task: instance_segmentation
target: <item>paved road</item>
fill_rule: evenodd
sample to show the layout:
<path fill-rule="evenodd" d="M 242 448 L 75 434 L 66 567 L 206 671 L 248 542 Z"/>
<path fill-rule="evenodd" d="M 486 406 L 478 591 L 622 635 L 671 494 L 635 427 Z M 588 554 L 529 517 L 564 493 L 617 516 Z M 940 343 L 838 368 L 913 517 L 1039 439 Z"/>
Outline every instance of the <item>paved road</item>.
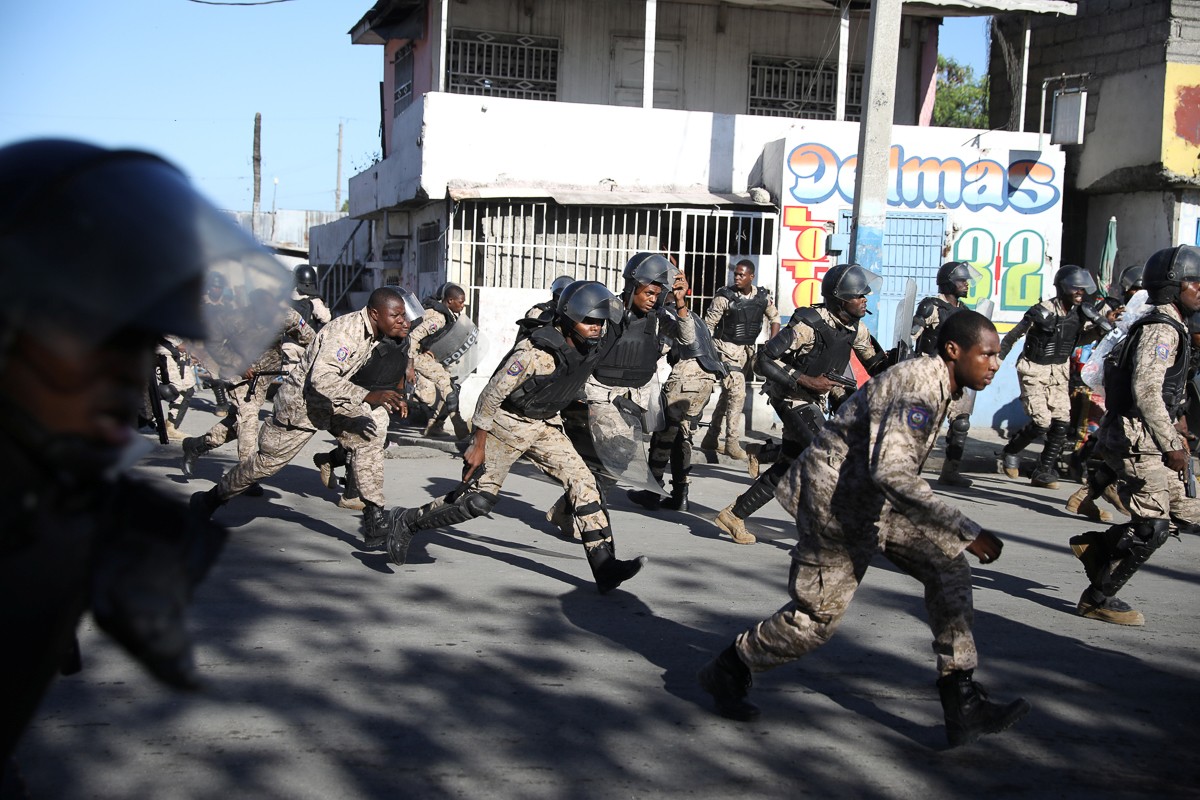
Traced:
<path fill-rule="evenodd" d="M 525 464 L 509 479 L 495 516 L 417 538 L 408 565 L 394 569 L 382 554 L 358 549 L 357 514 L 339 509 L 317 478 L 310 458 L 329 440 L 318 438 L 270 483 L 265 498 L 238 498 L 217 514 L 234 532 L 221 561 L 199 591 L 193 616 L 207 691 L 186 696 L 161 689 L 88 624 L 82 632 L 85 671 L 57 683 L 18 754 L 35 798 L 249 798 L 433 797 L 506 798 L 944 797 L 1037 798 L 1198 797 L 1200 762 L 1195 746 L 1200 698 L 1199 538 L 1171 539 L 1122 595 L 1147 615 L 1146 628 L 1128 629 L 1077 618 L 1071 611 L 1086 581 L 1066 542 L 1089 524 L 1061 511 L 1072 486 L 1045 491 L 995 475 L 988 456 L 996 441 L 973 442 L 968 461 L 977 488 L 944 494 L 1008 543 L 1000 562 L 974 569 L 979 678 L 1000 701 L 1023 694 L 1035 709 L 1017 728 L 965 748 L 946 750 L 928 631 L 918 585 L 880 559 L 868 574 L 837 636 L 822 651 L 757 678 L 752 697 L 765 709 L 760 721 L 742 725 L 716 717 L 694 680 L 695 670 L 745 626 L 768 615 L 784 602 L 792 524 L 774 503 L 751 522 L 761 542 L 742 547 L 720 537 L 709 519 L 750 481 L 728 462 L 698 466 L 693 493 L 697 513 L 647 516 L 618 496 L 613 516 L 620 555 L 647 554 L 651 564 L 641 576 L 607 597 L 596 594 L 580 546 L 559 540 L 541 516 L 558 491 Z M 387 492 L 398 503 L 415 504 L 452 487 L 460 465 L 447 453 L 409 446 L 387 464 Z M 201 461 L 200 478 L 186 485 L 177 470 L 178 447 L 161 446 L 141 472 L 174 485 L 182 499 L 231 465 L 232 446 Z M 198 433 L 213 417 L 196 411 L 184 429 Z"/>

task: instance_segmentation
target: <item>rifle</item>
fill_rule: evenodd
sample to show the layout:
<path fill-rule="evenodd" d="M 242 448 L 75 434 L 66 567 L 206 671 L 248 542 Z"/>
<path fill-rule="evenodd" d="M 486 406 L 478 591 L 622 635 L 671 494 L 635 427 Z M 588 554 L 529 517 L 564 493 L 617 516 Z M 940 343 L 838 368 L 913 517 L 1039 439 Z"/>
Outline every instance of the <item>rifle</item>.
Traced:
<path fill-rule="evenodd" d="M 245 398 L 247 400 L 254 395 L 258 379 L 263 376 L 269 376 L 273 378 L 279 376 L 288 374 L 288 371 L 282 370 L 263 370 L 265 371 L 256 372 L 252 378 L 248 380 L 248 386 Z"/>

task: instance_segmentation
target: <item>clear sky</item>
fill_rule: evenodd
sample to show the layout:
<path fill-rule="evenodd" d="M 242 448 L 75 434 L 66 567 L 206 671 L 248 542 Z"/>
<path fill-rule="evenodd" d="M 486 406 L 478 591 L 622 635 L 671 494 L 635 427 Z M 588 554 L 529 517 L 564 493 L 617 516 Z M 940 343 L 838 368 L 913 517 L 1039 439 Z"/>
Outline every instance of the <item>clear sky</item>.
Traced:
<path fill-rule="evenodd" d="M 334 210 L 339 122 L 344 123 L 342 199 L 349 176 L 370 164 L 379 150 L 379 82 L 383 74 L 383 46 L 352 45 L 347 31 L 371 8 L 372 0 L 296 0 L 252 7 L 207 5 L 183 0 L 6 0 L 0 4 L 0 145 L 35 136 L 70 136 L 108 146 L 136 147 L 157 153 L 180 166 L 216 205 L 230 210 L 250 210 L 253 184 L 252 147 L 255 112 L 262 112 L 262 208 L 270 211 L 274 194 L 279 209 Z"/>
<path fill-rule="evenodd" d="M 0 145 L 35 136 L 70 136 L 104 145 L 137 147 L 155 152 L 179 165 L 220 208 L 249 211 L 252 200 L 252 132 L 255 112 L 262 112 L 262 208 L 334 210 L 338 122 L 344 123 L 342 199 L 347 198 L 346 180 L 370 164 L 379 151 L 379 82 L 383 74 L 383 47 L 351 44 L 347 32 L 372 5 L 371 0 L 296 0 L 256 6 L 209 5 L 183 0 L 8 0 L 0 5 Z M 940 30 L 940 52 L 983 73 L 987 43 L 984 17 L 948 19 Z"/>

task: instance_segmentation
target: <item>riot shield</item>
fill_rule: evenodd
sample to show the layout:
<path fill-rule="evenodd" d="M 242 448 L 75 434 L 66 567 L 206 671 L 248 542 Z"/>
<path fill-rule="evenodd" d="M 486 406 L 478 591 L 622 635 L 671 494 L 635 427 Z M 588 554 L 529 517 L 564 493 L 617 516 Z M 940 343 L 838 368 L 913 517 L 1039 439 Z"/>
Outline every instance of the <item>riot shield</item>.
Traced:
<path fill-rule="evenodd" d="M 486 339 L 468 316 L 462 313 L 445 333 L 429 346 L 428 351 L 440 363 L 445 367 L 451 376 L 461 382 L 476 369 L 486 356 L 488 349 Z"/>
<path fill-rule="evenodd" d="M 588 425 L 595 458 L 609 477 L 629 487 L 648 490 L 663 495 L 667 494 L 650 472 L 648 461 L 648 450 L 644 433 L 643 419 L 648 412 L 626 397 L 616 397 L 610 403 L 588 403 Z"/>
<path fill-rule="evenodd" d="M 904 294 L 895 312 L 893 346 L 896 351 L 895 359 L 897 363 L 910 357 L 914 354 L 911 336 L 912 321 L 914 316 L 917 288 L 916 280 L 910 277 L 906 282 Z"/>
<path fill-rule="evenodd" d="M 963 393 L 963 397 L 961 405 L 961 413 L 970 414 L 973 412 L 977 392 L 969 388 L 965 388 Z M 994 313 L 994 302 L 990 299 L 984 299 L 978 303 L 974 310 L 990 320 Z"/>

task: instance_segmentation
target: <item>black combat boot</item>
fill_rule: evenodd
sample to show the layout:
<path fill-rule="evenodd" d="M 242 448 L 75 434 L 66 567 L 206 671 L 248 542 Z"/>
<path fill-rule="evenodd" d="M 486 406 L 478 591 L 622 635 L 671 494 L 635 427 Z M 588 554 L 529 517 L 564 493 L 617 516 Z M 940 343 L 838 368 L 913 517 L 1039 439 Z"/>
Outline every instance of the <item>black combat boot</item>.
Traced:
<path fill-rule="evenodd" d="M 937 683 L 943 708 L 947 738 L 952 748 L 975 741 L 980 735 L 998 733 L 1008 729 L 1030 711 L 1030 704 L 1021 697 L 1005 706 L 990 702 L 984 689 L 972 679 L 972 670 L 958 670 L 950 673 L 940 678 Z"/>
<path fill-rule="evenodd" d="M 718 713 L 727 718 L 739 721 L 751 721 L 759 715 L 760 709 L 745 699 L 752 684 L 751 673 L 737 654 L 736 646 L 732 644 L 699 671 L 697 678 L 702 688 L 713 696 Z"/>
<path fill-rule="evenodd" d="M 226 502 L 220 495 L 218 486 L 213 486 L 210 490 L 194 493 L 189 500 L 189 508 L 193 515 L 206 520 L 210 519 L 217 509 Z"/>
<path fill-rule="evenodd" d="M 677 483 L 673 481 L 671 494 L 669 498 L 660 502 L 661 507 L 669 510 L 688 511 L 688 483 L 684 482 Z"/>
<path fill-rule="evenodd" d="M 605 543 L 587 551 L 587 558 L 600 594 L 606 594 L 633 577 L 640 572 L 647 562 L 646 557 L 642 556 L 628 560 L 622 560 L 615 557 L 611 543 Z"/>
<path fill-rule="evenodd" d="M 383 508 L 373 503 L 365 502 L 363 513 L 362 528 L 365 548 L 376 549 L 384 545 L 388 537 L 388 512 Z"/>
<path fill-rule="evenodd" d="M 630 501 L 648 510 L 658 510 L 662 504 L 662 494 L 649 490 L 628 490 L 626 493 Z"/>
<path fill-rule="evenodd" d="M 386 547 L 391 563 L 399 566 L 405 564 L 409 547 L 417 529 L 412 524 L 420 510 L 419 508 L 406 509 L 398 507 L 390 510 L 384 523 Z"/>
<path fill-rule="evenodd" d="M 194 469 L 196 461 L 210 449 L 205 446 L 205 437 L 187 437 L 182 442 L 182 448 L 183 454 L 181 468 L 183 475 L 188 478 L 194 477 Z"/>

